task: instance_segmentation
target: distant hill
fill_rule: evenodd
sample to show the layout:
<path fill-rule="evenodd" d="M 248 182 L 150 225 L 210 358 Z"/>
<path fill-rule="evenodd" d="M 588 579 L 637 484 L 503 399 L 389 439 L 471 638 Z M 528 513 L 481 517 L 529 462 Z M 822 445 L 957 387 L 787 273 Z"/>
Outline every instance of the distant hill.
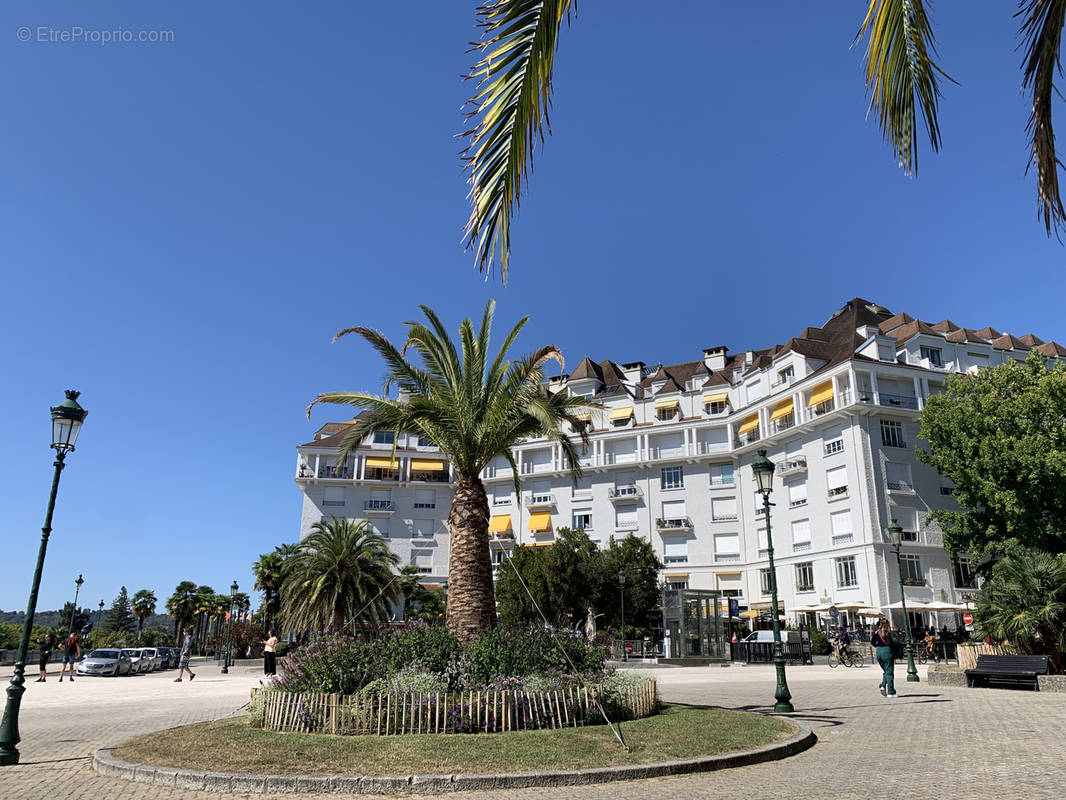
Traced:
<path fill-rule="evenodd" d="M 34 618 L 35 624 L 51 627 L 56 627 L 66 623 L 61 618 L 61 612 L 57 610 L 50 610 L 46 611 L 36 611 Z M 169 628 L 173 626 L 173 620 L 164 614 L 157 614 L 145 619 L 144 628 L 150 628 L 158 626 Z M 25 623 L 25 611 L 0 611 L 0 622 L 6 622 L 21 625 Z M 94 611 L 92 618 L 94 623 L 100 613 Z M 104 615 L 108 610 L 105 606 Z"/>

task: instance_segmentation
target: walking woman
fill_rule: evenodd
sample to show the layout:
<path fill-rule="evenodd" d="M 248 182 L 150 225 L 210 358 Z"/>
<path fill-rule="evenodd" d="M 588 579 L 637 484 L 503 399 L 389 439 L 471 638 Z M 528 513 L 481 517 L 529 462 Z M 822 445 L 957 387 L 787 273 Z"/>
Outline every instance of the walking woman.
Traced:
<path fill-rule="evenodd" d="M 275 630 L 271 629 L 268 632 L 268 638 L 263 641 L 264 649 L 264 675 L 276 675 L 276 647 L 278 642 L 278 638 Z"/>
<path fill-rule="evenodd" d="M 891 632 L 887 619 L 882 619 L 878 628 L 871 637 L 871 644 L 874 646 L 877 660 L 883 671 L 881 682 L 879 688 L 882 695 L 891 698 L 896 698 L 896 694 L 894 686 L 894 663 Z"/>

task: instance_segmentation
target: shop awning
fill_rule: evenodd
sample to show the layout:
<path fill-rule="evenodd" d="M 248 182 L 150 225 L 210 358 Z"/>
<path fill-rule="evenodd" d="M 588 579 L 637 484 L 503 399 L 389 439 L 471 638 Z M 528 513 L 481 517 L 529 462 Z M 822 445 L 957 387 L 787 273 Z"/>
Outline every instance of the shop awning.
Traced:
<path fill-rule="evenodd" d="M 770 421 L 774 421 L 785 417 L 793 412 L 794 408 L 792 399 L 788 400 L 778 404 L 774 409 L 770 416 Z"/>
<path fill-rule="evenodd" d="M 633 416 L 633 407 L 618 409 L 611 411 L 610 416 L 610 421 L 618 421 L 628 419 Z"/>
<path fill-rule="evenodd" d="M 391 469 L 399 469 L 399 460 L 381 457 L 367 457 L 365 462 L 368 467 Z"/>
<path fill-rule="evenodd" d="M 827 381 L 813 388 L 808 404 L 809 407 L 814 407 L 832 398 L 834 393 L 831 381 Z"/>
<path fill-rule="evenodd" d="M 432 460 L 412 459 L 411 466 L 412 471 L 423 472 L 442 472 L 446 470 L 445 463 L 437 460 Z"/>
<path fill-rule="evenodd" d="M 668 400 L 656 402 L 655 407 L 656 411 L 671 410 L 677 410 L 680 404 L 679 400 L 673 399 L 675 400 Z"/>
<path fill-rule="evenodd" d="M 551 512 L 537 512 L 531 514 L 527 529 L 533 532 L 547 532 L 551 530 Z"/>
<path fill-rule="evenodd" d="M 728 393 L 726 392 L 706 394 L 702 397 L 703 403 L 726 402 L 728 399 Z"/>
<path fill-rule="evenodd" d="M 489 529 L 489 533 L 502 533 L 511 530 L 511 516 L 507 514 L 505 515 L 497 515 L 492 517 L 490 522 Z"/>
<path fill-rule="evenodd" d="M 758 429 L 759 425 L 759 419 L 757 414 L 749 417 L 743 422 L 738 431 L 738 434 L 744 434 Z"/>

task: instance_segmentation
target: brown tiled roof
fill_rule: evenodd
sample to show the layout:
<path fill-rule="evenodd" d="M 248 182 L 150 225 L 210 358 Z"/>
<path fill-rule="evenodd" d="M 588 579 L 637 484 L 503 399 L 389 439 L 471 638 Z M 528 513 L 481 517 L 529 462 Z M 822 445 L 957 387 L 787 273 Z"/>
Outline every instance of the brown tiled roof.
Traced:
<path fill-rule="evenodd" d="M 621 369 L 615 362 L 605 359 L 598 364 L 600 368 L 603 380 L 606 386 L 622 385 L 626 379 L 624 373 Z"/>
<path fill-rule="evenodd" d="M 1002 335 L 999 331 L 989 326 L 976 331 L 977 335 L 985 339 L 990 340 L 998 338 Z"/>
<path fill-rule="evenodd" d="M 995 349 L 1004 350 L 1009 350 L 1013 349 L 1022 350 L 1027 350 L 1031 348 L 1019 339 L 1008 333 L 1001 336 L 993 340 L 992 345 Z"/>
<path fill-rule="evenodd" d="M 1043 340 L 1031 333 L 1030 333 L 1019 338 L 1026 346 L 1033 347 L 1043 344 Z"/>
<path fill-rule="evenodd" d="M 668 381 L 668 386 L 671 381 L 681 387 L 685 386 L 691 377 L 701 374 L 706 374 L 710 372 L 702 360 L 670 365 L 660 365 L 657 371 L 640 382 L 641 388 L 650 389 L 653 383 L 660 381 Z M 670 391 L 680 391 L 684 389 L 674 389 Z"/>
<path fill-rule="evenodd" d="M 1050 357 L 1066 357 L 1066 348 L 1054 341 L 1050 341 L 1035 347 L 1036 351 L 1045 356 Z"/>
<path fill-rule="evenodd" d="M 976 343 L 986 343 L 985 338 L 981 336 L 975 331 L 971 329 L 961 328 L 946 335 L 945 339 L 950 342 L 957 343 L 965 343 L 969 342 Z"/>
<path fill-rule="evenodd" d="M 946 319 L 931 326 L 936 331 L 942 333 L 949 333 L 960 328 L 950 320 Z"/>
<path fill-rule="evenodd" d="M 879 328 L 881 332 L 887 334 L 904 325 L 914 322 L 914 318 L 902 312 L 894 315 L 880 324 Z"/>
<path fill-rule="evenodd" d="M 593 362 L 586 355 L 579 363 L 569 377 L 570 380 L 593 379 L 603 382 L 603 375 L 599 366 Z"/>

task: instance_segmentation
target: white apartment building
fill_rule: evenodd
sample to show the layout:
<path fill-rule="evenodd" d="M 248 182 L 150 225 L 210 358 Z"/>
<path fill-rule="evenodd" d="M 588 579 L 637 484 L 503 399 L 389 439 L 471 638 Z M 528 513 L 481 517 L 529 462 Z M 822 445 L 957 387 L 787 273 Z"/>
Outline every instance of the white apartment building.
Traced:
<path fill-rule="evenodd" d="M 671 365 L 582 360 L 572 372 L 550 380 L 550 389 L 592 397 L 604 406 L 583 420 L 592 441 L 580 460 L 585 475 L 574 485 L 560 449 L 544 439 L 524 441 L 514 451 L 523 497 L 515 497 L 510 465 L 502 457 L 485 470 L 493 558 L 498 564 L 515 546 L 552 544 L 558 527 L 581 528 L 598 543 L 633 533 L 650 540 L 665 565 L 663 581 L 678 588 L 717 589 L 751 609 L 770 609 L 765 517 L 749 464 L 762 448 L 776 465 L 771 515 L 780 602 L 785 609 L 815 605 L 884 608 L 900 600 L 899 574 L 885 528 L 895 518 L 905 531 L 902 564 L 907 601 L 963 601 L 973 594 L 972 573 L 965 557 L 950 561 L 929 512 L 954 506 L 951 484 L 916 458 L 919 413 L 929 395 L 943 390 L 947 375 L 1026 357 L 1032 348 L 1049 358 L 1066 358 L 1066 348 L 1029 334 L 1020 338 L 988 328 L 967 330 L 947 320 L 931 325 L 856 297 L 824 323 L 772 348 L 731 353 L 724 346 L 705 349 L 700 360 Z M 334 458 L 346 423 L 329 423 L 298 451 L 297 483 L 304 495 L 301 539 L 315 521 L 330 515 L 369 519 L 388 538 L 404 564 L 415 564 L 432 582 L 446 579 L 451 471 L 447 462 L 429 442 L 403 439 L 394 451 L 390 434 L 364 443 L 343 466 Z"/>

